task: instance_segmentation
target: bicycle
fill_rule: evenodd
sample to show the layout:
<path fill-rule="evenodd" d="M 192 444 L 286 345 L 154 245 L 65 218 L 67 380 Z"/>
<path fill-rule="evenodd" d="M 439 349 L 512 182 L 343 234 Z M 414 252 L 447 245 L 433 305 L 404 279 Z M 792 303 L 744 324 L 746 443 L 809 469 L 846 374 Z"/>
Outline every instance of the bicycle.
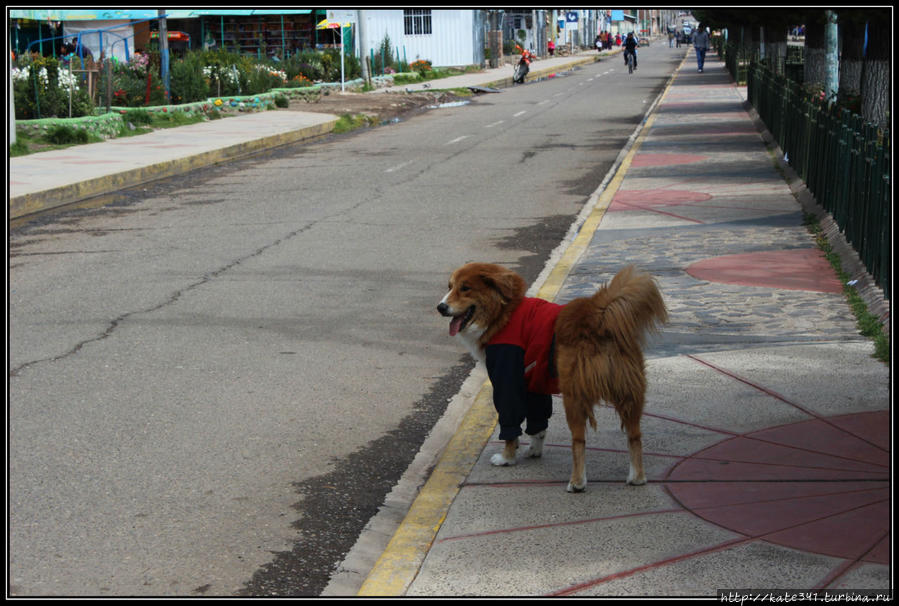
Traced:
<path fill-rule="evenodd" d="M 635 58 L 633 53 L 626 53 L 626 58 L 628 70 L 628 73 L 631 74 L 633 73 L 634 69 Z"/>

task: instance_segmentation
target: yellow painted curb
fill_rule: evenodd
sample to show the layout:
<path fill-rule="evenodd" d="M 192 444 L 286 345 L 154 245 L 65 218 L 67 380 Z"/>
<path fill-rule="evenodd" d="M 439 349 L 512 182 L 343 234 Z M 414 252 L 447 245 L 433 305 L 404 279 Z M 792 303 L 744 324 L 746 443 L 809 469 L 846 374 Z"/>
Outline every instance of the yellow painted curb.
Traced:
<path fill-rule="evenodd" d="M 358 591 L 357 596 L 402 596 L 414 579 L 432 544 L 461 485 L 467 477 L 495 428 L 497 418 L 492 402 L 492 386 L 486 380 L 462 421 L 459 429 L 446 447 L 430 477 L 413 503 L 404 519 Z M 612 179 L 600 195 L 594 208 L 537 293 L 537 297 L 554 300 L 570 270 L 586 249 L 623 180 L 655 117 L 654 113 L 646 120 L 632 147 L 625 156 Z M 660 104 L 675 80 L 672 76 L 659 99 Z"/>
<path fill-rule="evenodd" d="M 414 578 L 435 537 L 456 494 L 493 431 L 496 423 L 496 415 L 492 403 L 492 389 L 489 382 L 485 382 L 465 416 L 458 431 L 453 436 L 430 477 L 414 502 L 399 528 L 358 592 L 358 596 L 395 596 L 402 595 Z"/>

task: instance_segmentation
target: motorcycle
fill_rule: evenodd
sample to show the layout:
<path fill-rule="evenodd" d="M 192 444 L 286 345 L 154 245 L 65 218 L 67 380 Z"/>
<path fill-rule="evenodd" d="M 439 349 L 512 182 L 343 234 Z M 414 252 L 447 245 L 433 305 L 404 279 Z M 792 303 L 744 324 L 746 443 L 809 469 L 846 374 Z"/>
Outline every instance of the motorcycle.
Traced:
<path fill-rule="evenodd" d="M 535 55 L 529 51 L 522 48 L 518 45 L 516 45 L 516 49 L 522 54 L 516 66 L 513 75 L 513 83 L 523 83 L 526 76 L 529 71 L 530 62 L 536 59 Z"/>

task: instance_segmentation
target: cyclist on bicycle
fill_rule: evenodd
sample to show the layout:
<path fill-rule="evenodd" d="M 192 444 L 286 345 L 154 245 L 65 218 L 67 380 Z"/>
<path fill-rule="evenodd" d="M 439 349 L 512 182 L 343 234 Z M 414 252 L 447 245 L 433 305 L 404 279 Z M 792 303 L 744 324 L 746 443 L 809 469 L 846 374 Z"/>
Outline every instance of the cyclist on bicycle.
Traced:
<path fill-rule="evenodd" d="M 634 62 L 634 69 L 638 68 L 637 67 L 637 53 L 638 41 L 634 36 L 633 32 L 629 32 L 625 40 L 624 45 L 624 61 L 626 66 L 628 53 L 633 54 Z"/>

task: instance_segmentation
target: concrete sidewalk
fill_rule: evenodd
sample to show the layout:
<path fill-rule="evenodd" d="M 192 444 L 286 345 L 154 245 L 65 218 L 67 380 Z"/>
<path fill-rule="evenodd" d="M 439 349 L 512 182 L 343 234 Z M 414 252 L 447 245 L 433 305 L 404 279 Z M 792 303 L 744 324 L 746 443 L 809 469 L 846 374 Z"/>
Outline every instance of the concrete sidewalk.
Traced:
<path fill-rule="evenodd" d="M 231 117 L 124 138 L 44 152 L 9 159 L 9 217 L 13 219 L 143 184 L 158 179 L 185 173 L 195 169 L 238 158 L 270 148 L 327 134 L 337 122 L 337 116 L 307 112 L 281 112 L 269 111 Z"/>
<path fill-rule="evenodd" d="M 185 173 L 198 168 L 240 158 L 270 148 L 315 138 L 331 132 L 339 117 L 321 113 L 269 111 L 236 115 L 225 119 L 157 131 L 143 135 L 33 154 L 9 159 L 9 219 L 15 219 L 143 184 L 158 179 Z M 414 90 L 476 86 L 497 87 L 511 86 L 512 65 L 414 85 L 391 87 L 372 92 Z M 597 52 L 584 52 L 580 54 L 536 61 L 527 79 L 542 77 L 597 60 Z"/>
<path fill-rule="evenodd" d="M 520 459 L 515 467 L 493 467 L 488 458 L 500 448 L 488 382 L 478 392 L 467 415 L 375 567 L 366 574 L 359 596 L 715 596 L 718 590 L 846 591 L 890 589 L 890 368 L 871 357 L 873 344 L 859 335 L 837 278 L 803 225 L 802 209 L 770 156 L 738 89 L 714 55 L 699 75 L 689 54 L 610 182 L 591 199 L 592 210 L 562 256 L 531 290 L 531 294 L 562 302 L 591 293 L 625 264 L 634 263 L 657 276 L 672 320 L 646 347 L 649 390 L 642 424 L 647 486 L 627 486 L 627 443 L 612 409 L 598 410 L 599 431 L 587 433 L 587 493 L 567 494 L 571 440 L 558 397 L 541 459 Z"/>
<path fill-rule="evenodd" d="M 475 73 L 471 73 L 425 82 L 387 87 L 379 89 L 374 93 L 387 92 L 418 91 L 430 89 L 440 89 L 463 88 L 474 86 L 489 88 L 501 88 L 513 86 L 512 78 L 514 71 L 514 64 L 506 64 L 495 68 L 487 68 Z M 556 73 L 566 71 L 581 65 L 589 64 L 616 54 L 621 53 L 619 48 L 607 51 L 583 51 L 565 56 L 544 57 L 532 62 L 525 81 L 530 81 L 551 76 Z"/>

